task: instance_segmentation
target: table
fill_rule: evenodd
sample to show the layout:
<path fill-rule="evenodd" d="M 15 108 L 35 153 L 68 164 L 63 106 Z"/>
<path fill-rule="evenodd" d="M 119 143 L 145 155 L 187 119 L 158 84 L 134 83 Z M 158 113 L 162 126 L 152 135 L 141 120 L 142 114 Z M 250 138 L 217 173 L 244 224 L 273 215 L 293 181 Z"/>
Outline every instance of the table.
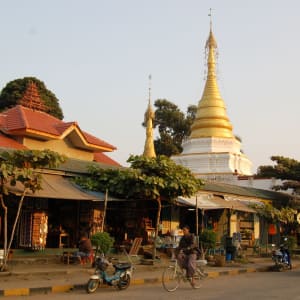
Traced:
<path fill-rule="evenodd" d="M 72 252 L 68 251 L 64 251 L 61 257 L 61 261 L 66 264 L 68 264 L 78 262 L 78 263 L 80 262 L 80 258 L 75 255 L 74 256 L 74 251 Z"/>

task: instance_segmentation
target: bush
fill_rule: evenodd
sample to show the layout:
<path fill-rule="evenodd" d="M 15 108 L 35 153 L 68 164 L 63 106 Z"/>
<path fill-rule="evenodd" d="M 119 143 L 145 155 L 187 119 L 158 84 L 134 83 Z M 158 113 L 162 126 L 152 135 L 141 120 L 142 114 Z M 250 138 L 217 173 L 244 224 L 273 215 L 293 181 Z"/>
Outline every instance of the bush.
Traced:
<path fill-rule="evenodd" d="M 96 247 L 96 253 L 99 252 L 103 252 L 101 253 L 107 254 L 112 247 L 114 243 L 115 239 L 108 234 L 110 233 L 104 232 L 97 232 L 91 236 L 91 241 L 92 245 Z"/>
<path fill-rule="evenodd" d="M 202 255 L 202 258 L 204 258 L 208 249 L 212 249 L 215 248 L 216 244 L 216 238 L 217 238 L 216 234 L 213 230 L 205 229 L 199 234 L 199 242 Z"/>

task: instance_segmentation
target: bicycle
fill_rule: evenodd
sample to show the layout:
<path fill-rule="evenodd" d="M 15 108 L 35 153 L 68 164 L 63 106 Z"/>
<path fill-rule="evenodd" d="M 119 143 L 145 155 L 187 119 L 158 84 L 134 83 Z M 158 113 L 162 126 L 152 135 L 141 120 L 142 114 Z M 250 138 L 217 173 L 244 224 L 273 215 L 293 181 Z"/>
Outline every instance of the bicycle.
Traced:
<path fill-rule="evenodd" d="M 201 281 L 207 277 L 207 273 L 204 272 L 203 266 L 207 264 L 207 260 L 198 260 L 196 261 L 197 265 L 197 267 L 193 276 L 193 281 L 189 278 L 187 278 L 185 269 L 182 269 L 179 265 L 177 261 L 177 259 L 171 259 L 171 262 L 175 263 L 165 268 L 162 275 L 162 283 L 165 290 L 169 292 L 173 292 L 174 291 L 178 288 L 181 281 L 185 282 L 189 281 L 194 289 L 197 289 L 201 287 Z"/>

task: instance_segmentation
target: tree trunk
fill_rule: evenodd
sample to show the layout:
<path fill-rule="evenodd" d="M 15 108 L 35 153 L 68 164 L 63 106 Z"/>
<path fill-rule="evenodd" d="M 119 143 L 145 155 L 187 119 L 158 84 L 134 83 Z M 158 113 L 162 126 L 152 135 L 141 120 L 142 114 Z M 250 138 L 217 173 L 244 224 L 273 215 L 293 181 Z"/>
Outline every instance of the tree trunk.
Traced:
<path fill-rule="evenodd" d="M 5 257 L 7 257 L 7 252 L 8 254 L 7 247 L 7 207 L 4 202 L 3 195 L 0 195 L 0 198 L 1 204 L 4 210 L 4 230 L 3 228 L 4 235 L 4 248 L 3 246 L 4 254 L 4 261 L 2 266 L 1 267 L 1 271 L 4 271 L 6 268 L 6 262 Z"/>
<path fill-rule="evenodd" d="M 26 187 L 25 190 L 24 190 L 19 203 L 17 213 L 14 222 L 13 227 L 11 233 L 10 240 L 7 248 L 7 252 L 4 259 L 7 261 L 8 255 L 11 247 L 15 232 L 16 228 L 20 215 L 22 207 L 24 200 L 25 195 L 27 191 Z"/>
<path fill-rule="evenodd" d="M 101 228 L 101 232 L 104 232 L 105 224 L 106 213 L 107 209 L 108 193 L 108 189 L 106 189 L 105 198 L 104 205 L 103 218 Z"/>
<path fill-rule="evenodd" d="M 158 236 L 158 232 L 160 220 L 161 210 L 161 201 L 160 197 L 156 199 L 158 206 L 157 216 L 156 220 L 155 233 L 154 238 L 153 249 L 152 258 L 155 259 L 156 257 L 156 243 Z"/>

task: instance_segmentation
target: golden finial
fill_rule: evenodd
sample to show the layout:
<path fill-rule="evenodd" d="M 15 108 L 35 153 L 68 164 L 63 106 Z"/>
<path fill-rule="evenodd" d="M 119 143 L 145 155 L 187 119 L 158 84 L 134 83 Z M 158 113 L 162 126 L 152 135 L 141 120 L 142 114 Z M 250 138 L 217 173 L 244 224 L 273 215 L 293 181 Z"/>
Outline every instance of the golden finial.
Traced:
<path fill-rule="evenodd" d="M 210 17 L 210 31 L 209 36 L 206 43 L 206 47 L 207 49 L 211 47 L 215 48 L 215 49 L 217 48 L 217 44 L 213 35 L 212 30 L 212 10 L 210 7 L 209 12 L 208 16 Z"/>
<path fill-rule="evenodd" d="M 151 102 L 151 80 L 152 78 L 151 73 L 148 77 L 149 81 L 149 105 Z"/>
<path fill-rule="evenodd" d="M 212 31 L 212 8 L 209 9 L 209 14 L 208 15 L 210 18 L 210 31 Z"/>

